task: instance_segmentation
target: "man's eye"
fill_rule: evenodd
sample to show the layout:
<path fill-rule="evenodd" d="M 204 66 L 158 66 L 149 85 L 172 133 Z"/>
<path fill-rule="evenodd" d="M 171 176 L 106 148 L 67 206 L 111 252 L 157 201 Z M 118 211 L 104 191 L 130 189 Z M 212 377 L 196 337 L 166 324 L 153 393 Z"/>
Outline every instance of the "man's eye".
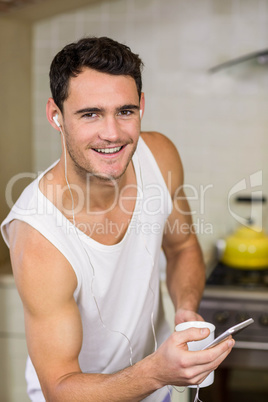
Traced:
<path fill-rule="evenodd" d="M 128 116 L 134 113 L 130 110 L 123 110 L 119 112 L 119 115 L 124 116 Z"/>
<path fill-rule="evenodd" d="M 89 113 L 91 112 L 87 113 L 86 113 L 81 116 L 84 117 L 89 118 L 93 118 L 97 117 L 97 114 L 93 112 Z"/>

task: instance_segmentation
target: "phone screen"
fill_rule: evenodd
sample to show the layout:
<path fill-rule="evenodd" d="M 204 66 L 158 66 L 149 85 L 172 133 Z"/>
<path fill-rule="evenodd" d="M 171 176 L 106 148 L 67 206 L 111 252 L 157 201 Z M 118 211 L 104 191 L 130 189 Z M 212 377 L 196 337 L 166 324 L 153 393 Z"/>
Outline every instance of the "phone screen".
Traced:
<path fill-rule="evenodd" d="M 204 350 L 214 346 L 218 344 L 227 338 L 228 336 L 233 335 L 234 335 L 239 332 L 246 327 L 251 324 L 255 322 L 254 321 L 252 318 L 250 318 L 230 328 L 224 332 L 215 339 L 201 350 Z"/>

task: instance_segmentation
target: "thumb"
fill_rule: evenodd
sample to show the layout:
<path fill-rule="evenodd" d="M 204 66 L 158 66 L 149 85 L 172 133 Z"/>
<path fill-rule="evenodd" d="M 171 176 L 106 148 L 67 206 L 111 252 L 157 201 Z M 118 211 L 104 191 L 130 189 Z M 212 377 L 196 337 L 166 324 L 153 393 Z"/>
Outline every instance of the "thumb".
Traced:
<path fill-rule="evenodd" d="M 204 339 L 209 336 L 210 332 L 209 328 L 196 328 L 192 327 L 185 330 L 176 332 L 179 343 L 186 343 L 194 341 L 198 341 Z"/>

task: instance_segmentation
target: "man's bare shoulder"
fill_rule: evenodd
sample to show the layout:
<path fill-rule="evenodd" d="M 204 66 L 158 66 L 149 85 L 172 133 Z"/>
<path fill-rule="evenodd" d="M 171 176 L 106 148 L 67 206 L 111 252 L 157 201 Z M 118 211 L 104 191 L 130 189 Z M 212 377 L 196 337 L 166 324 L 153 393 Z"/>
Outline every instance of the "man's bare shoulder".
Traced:
<path fill-rule="evenodd" d="M 172 180 L 174 189 L 179 186 L 183 183 L 183 168 L 179 154 L 178 150 L 172 141 L 167 137 L 161 133 L 151 131 L 153 132 L 142 132 L 141 136 L 151 151 L 156 160 L 157 163 L 166 182 L 166 184 L 172 175 Z"/>
<path fill-rule="evenodd" d="M 155 146 L 156 147 L 162 146 L 164 145 L 168 147 L 175 147 L 173 143 L 168 137 L 163 134 L 159 132 L 153 131 L 146 131 L 142 132 L 141 131 L 141 136 L 146 143 L 150 148 Z"/>
<path fill-rule="evenodd" d="M 33 308 L 32 300 L 42 300 L 44 307 L 50 298 L 51 302 L 55 296 L 63 299 L 72 295 L 77 284 L 76 277 L 74 272 L 69 263 L 59 250 L 39 232 L 27 223 L 17 220 L 15 220 L 10 223 L 9 231 L 11 263 L 16 284 L 24 302 L 25 301 L 29 308 Z"/>
<path fill-rule="evenodd" d="M 37 258 L 43 253 L 47 253 L 47 251 L 56 250 L 54 246 L 37 230 L 29 224 L 21 220 L 15 219 L 9 225 L 9 235 L 10 251 L 12 255 L 22 258 L 29 259 Z"/>

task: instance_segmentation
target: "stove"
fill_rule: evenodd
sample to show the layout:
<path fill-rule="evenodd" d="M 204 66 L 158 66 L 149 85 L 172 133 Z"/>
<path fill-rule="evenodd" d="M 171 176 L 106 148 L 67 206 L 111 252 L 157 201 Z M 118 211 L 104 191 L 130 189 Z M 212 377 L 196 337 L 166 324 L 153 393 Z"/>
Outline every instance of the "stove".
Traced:
<path fill-rule="evenodd" d="M 200 304 L 199 312 L 207 322 L 212 322 L 216 327 L 216 337 L 230 327 L 250 317 L 254 318 L 254 323 L 234 336 L 236 343 L 231 353 L 220 367 L 231 368 L 245 368 L 268 369 L 268 269 L 254 270 L 232 268 L 217 262 L 207 280 L 203 297 Z"/>
<path fill-rule="evenodd" d="M 212 271 L 208 278 L 206 283 L 207 287 L 227 287 L 232 288 L 235 290 L 253 290 L 268 291 L 268 269 L 256 269 L 252 270 L 248 269 L 244 269 L 232 268 L 223 264 L 218 263 Z"/>

